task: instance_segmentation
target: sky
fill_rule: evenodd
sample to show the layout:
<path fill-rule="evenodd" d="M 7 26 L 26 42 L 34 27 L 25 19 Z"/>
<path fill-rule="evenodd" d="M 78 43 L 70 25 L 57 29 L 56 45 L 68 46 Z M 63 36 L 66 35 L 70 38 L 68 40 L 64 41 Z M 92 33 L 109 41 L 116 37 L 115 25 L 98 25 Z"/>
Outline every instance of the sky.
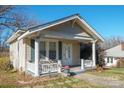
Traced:
<path fill-rule="evenodd" d="M 30 17 L 34 18 L 40 22 L 43 23 L 49 22 L 57 19 L 72 15 L 73 14 L 77 14 L 77 13 L 81 15 L 83 19 L 85 19 L 89 24 L 90 25 L 100 34 L 105 38 L 108 38 L 113 36 L 117 36 L 124 37 L 124 6 L 90 6 L 82 5 L 72 6 L 68 5 L 64 6 L 57 5 L 59 6 L 52 5 L 54 6 L 48 6 L 50 5 L 45 6 L 41 5 L 43 6 L 21 6 L 21 8 L 24 8 L 24 13 Z"/>

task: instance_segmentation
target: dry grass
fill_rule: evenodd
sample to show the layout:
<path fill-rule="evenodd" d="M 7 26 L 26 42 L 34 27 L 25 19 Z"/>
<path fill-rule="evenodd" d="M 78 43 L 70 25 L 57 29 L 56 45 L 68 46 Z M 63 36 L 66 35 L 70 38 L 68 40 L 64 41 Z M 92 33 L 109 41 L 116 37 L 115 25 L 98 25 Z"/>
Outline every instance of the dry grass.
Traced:
<path fill-rule="evenodd" d="M 88 82 L 86 82 L 82 80 L 77 79 L 72 77 L 67 77 L 57 76 L 59 75 L 50 77 L 49 76 L 39 77 L 35 78 L 31 76 L 26 75 L 23 73 L 21 74 L 17 72 L 7 71 L 9 72 L 5 71 L 0 71 L 0 87 L 12 88 L 15 87 L 27 87 L 31 88 L 35 87 L 46 88 L 83 88 L 98 87 L 103 87 L 103 86 L 92 84 Z"/>
<path fill-rule="evenodd" d="M 81 80 L 71 77 L 63 77 L 58 75 L 54 76 L 49 76 L 39 77 L 35 78 L 29 75 L 27 75 L 24 73 L 22 73 L 8 69 L 9 68 L 8 63 L 9 65 L 9 58 L 7 57 L 1 57 L 0 60 L 0 88 L 20 88 L 27 87 L 31 88 L 35 87 L 46 88 L 82 88 L 97 87 L 103 87 L 103 86 L 92 84 L 88 82 Z"/>
<path fill-rule="evenodd" d="M 124 80 L 124 68 L 110 68 L 112 69 L 107 69 L 102 71 L 102 72 L 93 71 L 89 71 L 86 73 L 92 74 L 98 76 L 104 77 L 108 77 L 119 80 Z"/>
<path fill-rule="evenodd" d="M 4 57 L 0 57 L 0 70 L 7 70 L 5 71 L 12 69 L 12 65 L 11 64 L 8 56 L 2 56 Z"/>

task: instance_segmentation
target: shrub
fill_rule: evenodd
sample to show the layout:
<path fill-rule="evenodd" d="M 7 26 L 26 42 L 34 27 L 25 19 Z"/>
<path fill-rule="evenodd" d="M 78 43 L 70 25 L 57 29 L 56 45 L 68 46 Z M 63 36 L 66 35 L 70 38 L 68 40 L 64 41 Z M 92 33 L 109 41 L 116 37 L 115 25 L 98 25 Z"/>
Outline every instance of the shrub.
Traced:
<path fill-rule="evenodd" d="M 13 67 L 9 59 L 9 57 L 0 57 L 0 70 L 4 70 L 7 71 L 12 69 Z"/>
<path fill-rule="evenodd" d="M 124 59 L 120 59 L 117 61 L 117 65 L 115 66 L 120 67 L 124 67 Z"/>
<path fill-rule="evenodd" d="M 98 66 L 103 68 L 103 67 L 105 64 L 105 60 L 104 59 L 106 54 L 105 53 L 103 48 L 98 44 L 97 47 L 97 52 L 96 50 L 97 54 L 96 52 L 97 56 L 96 54 L 97 58 L 96 56 L 97 60 L 96 58 L 97 62 L 96 64 L 98 65 Z"/>

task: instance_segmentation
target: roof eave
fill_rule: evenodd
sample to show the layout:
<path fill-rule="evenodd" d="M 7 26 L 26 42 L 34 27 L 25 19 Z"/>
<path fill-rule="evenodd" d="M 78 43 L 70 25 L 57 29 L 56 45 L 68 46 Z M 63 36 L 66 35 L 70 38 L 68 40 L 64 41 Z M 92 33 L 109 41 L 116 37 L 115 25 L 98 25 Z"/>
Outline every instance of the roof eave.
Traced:
<path fill-rule="evenodd" d="M 13 40 L 17 39 L 17 37 L 19 37 L 21 35 L 21 33 L 25 33 L 25 31 L 24 30 L 19 30 L 13 34 L 12 34 L 12 36 L 9 37 L 8 40 L 6 41 L 7 44 L 11 43 Z M 18 34 L 19 36 L 17 36 Z M 17 37 L 16 36 L 17 36 Z"/>

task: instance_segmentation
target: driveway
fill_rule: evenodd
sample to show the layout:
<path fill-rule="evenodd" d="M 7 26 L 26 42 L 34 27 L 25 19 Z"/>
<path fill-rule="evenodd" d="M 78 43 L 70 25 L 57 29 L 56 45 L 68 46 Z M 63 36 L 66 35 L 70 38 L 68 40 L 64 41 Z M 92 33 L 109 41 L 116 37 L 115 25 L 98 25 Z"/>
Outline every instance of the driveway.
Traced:
<path fill-rule="evenodd" d="M 93 75 L 86 73 L 82 73 L 75 75 L 74 78 L 78 78 L 78 79 L 87 81 L 88 82 L 100 85 L 102 85 L 106 86 L 110 88 L 124 88 L 124 81 L 122 81 L 110 78 L 111 77 L 102 77 L 94 75 Z"/>

